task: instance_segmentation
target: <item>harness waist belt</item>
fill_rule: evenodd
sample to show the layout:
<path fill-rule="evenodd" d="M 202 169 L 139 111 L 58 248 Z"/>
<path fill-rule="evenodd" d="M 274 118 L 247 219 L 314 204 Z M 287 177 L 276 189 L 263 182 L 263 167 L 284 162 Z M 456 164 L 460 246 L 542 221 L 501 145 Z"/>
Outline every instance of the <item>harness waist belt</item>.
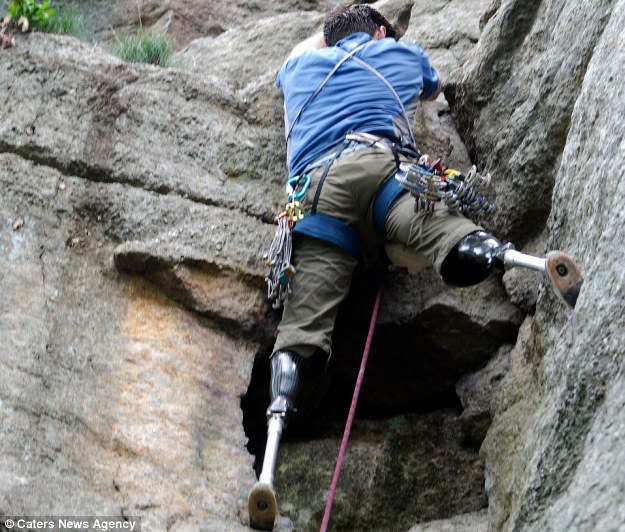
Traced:
<path fill-rule="evenodd" d="M 293 232 L 306 235 L 310 237 L 325 241 L 337 246 L 358 260 L 362 260 L 364 255 L 358 233 L 351 227 L 334 217 L 316 212 L 316 200 L 320 190 L 321 182 L 318 188 L 312 211 L 295 224 Z M 392 153 L 398 165 L 397 153 L 394 143 L 388 139 L 367 133 L 351 133 L 346 136 L 344 144 L 324 154 L 308 166 L 303 173 L 325 166 L 324 178 L 333 162 L 342 155 L 362 149 L 375 146 L 386 150 Z M 395 201 L 406 191 L 394 177 L 394 172 L 383 183 L 374 197 L 372 208 L 372 219 L 374 228 L 379 234 L 385 235 L 384 227 L 388 212 Z"/>
<path fill-rule="evenodd" d="M 363 149 L 375 146 L 386 150 L 393 153 L 393 142 L 386 138 L 367 133 L 356 132 L 347 134 L 342 144 L 325 152 L 312 162 L 311 161 L 299 175 L 303 175 L 317 168 L 323 167 L 332 162 L 341 156 Z"/>
<path fill-rule="evenodd" d="M 293 232 L 297 233 L 328 242 L 337 246 L 358 260 L 362 260 L 363 254 L 359 236 L 355 230 L 340 220 L 331 216 L 319 213 L 308 214 L 301 220 L 296 223 Z"/>

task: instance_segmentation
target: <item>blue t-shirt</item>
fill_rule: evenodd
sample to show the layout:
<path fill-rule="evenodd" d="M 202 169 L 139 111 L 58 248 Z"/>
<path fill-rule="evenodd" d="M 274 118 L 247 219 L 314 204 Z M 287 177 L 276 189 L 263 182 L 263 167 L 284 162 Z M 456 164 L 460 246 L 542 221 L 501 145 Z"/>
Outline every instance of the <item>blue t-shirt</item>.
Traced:
<path fill-rule="evenodd" d="M 307 165 L 338 143 L 351 131 L 374 133 L 392 139 L 399 139 L 406 134 L 406 124 L 399 104 L 388 87 L 373 73 L 352 59 L 348 59 L 338 69 L 301 114 L 292 131 L 289 145 L 288 162 L 291 176 L 300 174 Z M 286 61 L 279 73 L 276 84 L 284 94 L 285 124 L 287 132 L 298 113 L 310 96 L 333 68 L 344 56 L 362 43 L 368 43 L 354 54 L 377 70 L 392 86 L 400 98 L 412 123 L 419 98 L 424 99 L 435 93 L 439 85 L 438 75 L 431 66 L 427 54 L 417 45 L 396 42 L 392 37 L 374 41 L 370 35 L 361 32 L 352 34 L 338 42 L 336 46 L 309 50 Z"/>

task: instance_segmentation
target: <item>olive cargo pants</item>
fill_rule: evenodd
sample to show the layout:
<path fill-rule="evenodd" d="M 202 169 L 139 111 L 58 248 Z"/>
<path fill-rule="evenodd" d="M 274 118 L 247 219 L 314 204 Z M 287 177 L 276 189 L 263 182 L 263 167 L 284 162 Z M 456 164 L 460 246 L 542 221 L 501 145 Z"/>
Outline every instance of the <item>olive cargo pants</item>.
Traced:
<path fill-rule="evenodd" d="M 379 185 L 396 170 L 393 154 L 383 146 L 374 145 L 341 155 L 332 165 L 323 184 L 317 206 L 317 212 L 335 217 L 352 227 L 358 232 L 364 250 L 371 250 L 387 242 L 395 243 L 411 252 L 417 261 L 420 254 L 426 257 L 439 272 L 443 261 L 455 245 L 467 235 L 481 228 L 456 211 L 451 211 L 439 201 L 433 213 L 414 212 L 414 197 L 407 193 L 402 195 L 389 210 L 385 224 L 386 236 L 379 235 L 372 226 L 372 204 Z M 316 347 L 329 354 L 331 350 L 331 338 L 338 309 L 349 290 L 352 274 L 358 261 L 338 247 L 321 240 L 298 235 L 295 241 L 292 261 L 296 271 L 292 281 L 292 292 L 285 301 L 283 317 L 279 327 L 274 350 L 289 349 L 305 357 L 311 356 Z M 312 182 L 302 204 L 309 212 L 323 168 L 309 172 Z"/>

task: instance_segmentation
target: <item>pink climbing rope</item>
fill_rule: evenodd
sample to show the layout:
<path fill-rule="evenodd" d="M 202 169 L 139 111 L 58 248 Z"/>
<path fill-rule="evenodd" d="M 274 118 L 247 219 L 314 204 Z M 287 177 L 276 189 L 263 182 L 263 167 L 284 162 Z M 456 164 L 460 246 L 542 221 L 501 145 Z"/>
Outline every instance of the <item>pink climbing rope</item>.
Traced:
<path fill-rule="evenodd" d="M 339 478 L 355 412 L 364 375 L 377 318 L 383 290 L 383 286 L 381 282 L 376 297 L 371 319 L 367 338 L 351 404 L 335 468 L 320 530 L 320 532 L 326 532 L 328 525 Z"/>

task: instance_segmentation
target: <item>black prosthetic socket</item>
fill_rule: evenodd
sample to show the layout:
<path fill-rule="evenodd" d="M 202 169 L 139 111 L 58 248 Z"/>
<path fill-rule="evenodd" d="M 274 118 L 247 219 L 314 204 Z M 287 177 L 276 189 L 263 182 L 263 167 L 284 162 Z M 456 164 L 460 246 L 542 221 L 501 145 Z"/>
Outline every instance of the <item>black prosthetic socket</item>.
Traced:
<path fill-rule="evenodd" d="M 454 247 L 445 259 L 441 268 L 441 275 L 446 283 L 457 286 L 468 286 L 476 284 L 484 280 L 493 272 L 503 270 L 502 252 L 512 247 L 508 244 L 504 246 L 499 240 L 489 233 L 481 230 L 469 234 Z"/>
<path fill-rule="evenodd" d="M 271 369 L 271 379 L 270 386 L 271 402 L 267 411 L 268 416 L 275 414 L 289 415 L 295 412 L 295 402 L 302 388 L 302 384 L 306 367 L 308 364 L 308 360 L 293 352 L 280 350 L 275 352 L 271 357 L 270 361 Z"/>

